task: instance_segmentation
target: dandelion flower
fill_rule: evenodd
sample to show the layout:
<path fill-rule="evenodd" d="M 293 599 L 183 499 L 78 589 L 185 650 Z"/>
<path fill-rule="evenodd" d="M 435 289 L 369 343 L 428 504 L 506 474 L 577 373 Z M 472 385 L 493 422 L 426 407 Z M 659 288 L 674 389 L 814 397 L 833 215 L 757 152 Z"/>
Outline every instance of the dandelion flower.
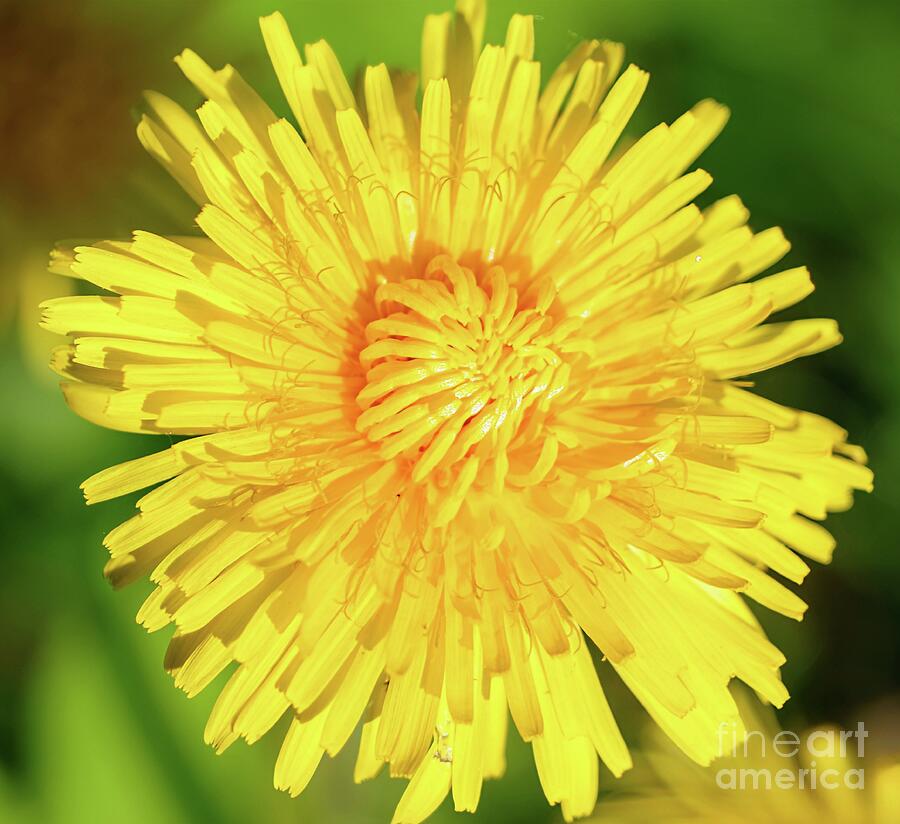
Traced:
<path fill-rule="evenodd" d="M 812 290 L 806 269 L 794 269 L 750 282 L 788 249 L 779 229 L 753 234 L 739 199 L 729 197 L 701 212 L 691 201 L 711 183 L 706 171 L 685 172 L 726 121 L 726 110 L 709 100 L 626 147 L 616 148 L 648 80 L 614 42 L 581 43 L 541 87 L 531 16 L 512 17 L 504 45 L 481 48 L 484 3 L 461 0 L 455 13 L 426 17 L 420 79 L 369 66 L 356 97 L 326 42 L 307 44 L 302 58 L 280 14 L 261 20 L 264 42 L 297 125 L 276 116 L 230 65 L 216 72 L 188 50 L 176 62 L 206 98 L 195 119 L 162 95 L 150 93 L 138 137 L 199 204 L 198 236 L 168 238 L 137 231 L 131 240 L 56 251 L 52 266 L 111 292 L 45 303 L 44 325 L 75 339 L 53 355 L 68 403 L 87 420 L 118 430 L 186 436 L 162 451 L 101 472 L 83 484 L 90 503 L 159 484 L 138 501 L 139 513 L 107 535 L 108 575 L 116 586 L 147 576 L 157 585 L 137 616 L 149 630 L 176 625 L 165 666 L 191 696 L 236 663 L 207 723 L 206 739 L 220 751 L 240 737 L 254 743 L 286 714 L 292 719 L 275 767 L 275 784 L 295 794 L 303 790 L 324 754 L 335 755 L 362 721 L 355 780 L 372 778 L 386 762 L 392 775 L 410 778 L 395 821 L 419 822 L 451 792 L 456 810 L 475 810 L 484 780 L 502 774 L 508 716 L 533 750 L 541 786 L 568 819 L 590 813 L 596 801 L 599 757 L 618 776 L 631 762 L 599 683 L 589 640 L 675 742 L 701 764 L 714 757 L 719 723 L 739 720 L 728 682 L 739 677 L 776 705 L 788 697 L 777 673 L 784 657 L 763 637 L 742 596 L 799 619 L 805 604 L 766 570 L 800 581 L 808 568 L 796 553 L 826 562 L 833 540 L 814 520 L 851 504 L 851 490 L 871 485 L 861 452 L 834 423 L 757 397 L 739 378 L 836 345 L 840 334 L 829 319 L 759 325 Z"/>
<path fill-rule="evenodd" d="M 737 696 L 747 728 L 747 738 L 741 741 L 733 729 L 723 726 L 720 736 L 722 755 L 711 767 L 702 768 L 692 763 L 652 731 L 643 754 L 646 761 L 643 780 L 631 781 L 630 793 L 602 804 L 592 824 L 644 824 L 649 821 L 674 824 L 689 821 L 699 824 L 756 824 L 761 821 L 783 824 L 884 824 L 895 822 L 900 801 L 900 759 L 897 752 L 870 753 L 867 729 L 856 726 L 845 731 L 827 724 L 799 733 L 781 730 L 774 713 Z"/>

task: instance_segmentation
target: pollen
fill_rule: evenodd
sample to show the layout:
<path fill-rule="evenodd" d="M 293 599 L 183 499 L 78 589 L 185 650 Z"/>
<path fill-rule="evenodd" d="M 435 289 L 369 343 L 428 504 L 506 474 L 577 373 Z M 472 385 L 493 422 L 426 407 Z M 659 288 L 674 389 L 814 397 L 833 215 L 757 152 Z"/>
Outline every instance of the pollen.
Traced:
<path fill-rule="evenodd" d="M 375 297 L 381 316 L 366 326 L 367 345 L 359 355 L 368 382 L 356 398 L 362 410 L 356 428 L 378 446 L 383 459 L 401 457 L 409 462 L 412 482 L 430 480 L 443 487 L 457 468 L 474 483 L 501 491 L 509 477 L 510 459 L 543 444 L 538 462 L 524 482 L 539 484 L 552 469 L 553 461 L 546 425 L 555 397 L 565 392 L 579 344 L 575 334 L 581 323 L 554 315 L 555 290 L 551 281 L 544 281 L 537 291 L 520 296 L 501 266 L 490 266 L 480 278 L 444 255 L 430 262 L 423 277 L 379 285 Z"/>

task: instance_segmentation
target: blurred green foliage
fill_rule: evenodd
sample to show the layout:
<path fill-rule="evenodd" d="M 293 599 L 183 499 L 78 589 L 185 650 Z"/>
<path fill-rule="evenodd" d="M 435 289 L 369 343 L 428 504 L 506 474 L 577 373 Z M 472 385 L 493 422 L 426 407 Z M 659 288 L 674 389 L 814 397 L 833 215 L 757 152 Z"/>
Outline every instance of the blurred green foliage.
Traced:
<path fill-rule="evenodd" d="M 77 486 L 82 478 L 103 467 L 159 447 L 161 440 L 104 432 L 69 414 L 49 374 L 35 368 L 52 343 L 35 334 L 37 296 L 61 293 L 66 284 L 48 282 L 38 262 L 58 237 L 126 235 L 132 228 L 184 231 L 192 216 L 190 205 L 140 151 L 129 114 L 148 84 L 192 105 L 199 102 L 168 59 L 189 44 L 215 65 L 231 61 L 273 101 L 282 101 L 265 57 L 255 18 L 281 5 L 299 41 L 328 38 L 349 72 L 370 61 L 416 67 L 422 15 L 451 3 L 415 0 L 219 0 L 86 0 L 82 3 L 3 0 L 0 11 L 13 76 L 0 93 L 0 226 L 3 230 L 0 331 L 6 340 L 0 360 L 0 521 L 4 530 L 0 590 L 0 822 L 100 822 L 386 821 L 402 786 L 385 778 L 351 790 L 352 748 L 322 768 L 303 797 L 293 801 L 270 787 L 277 734 L 250 749 L 239 743 L 218 759 L 202 744 L 202 731 L 216 688 L 191 701 L 174 689 L 161 666 L 166 637 L 146 637 L 132 617 L 147 588 L 113 593 L 102 579 L 102 535 L 127 514 L 127 503 L 85 509 Z M 733 122 L 700 162 L 717 178 L 710 199 L 738 191 L 752 211 L 754 228 L 780 224 L 795 245 L 784 266 L 809 264 L 819 289 L 798 312 L 840 318 L 847 342 L 837 350 L 763 377 L 760 390 L 776 399 L 833 417 L 867 448 L 876 474 L 876 492 L 830 522 L 840 546 L 833 566 L 814 570 L 803 590 L 813 607 L 803 625 L 761 614 L 769 633 L 790 657 L 784 676 L 794 696 L 782 717 L 792 723 L 855 720 L 866 705 L 896 695 L 900 670 L 896 638 L 900 606 L 897 503 L 900 484 L 900 386 L 898 382 L 900 282 L 900 98 L 900 8 L 893 2 L 822 0 L 555 0 L 496 0 L 489 8 L 488 40 L 498 41 L 513 10 L 537 14 L 538 58 L 552 65 L 578 40 L 595 35 L 625 41 L 630 58 L 653 74 L 637 126 L 671 120 L 702 97 L 713 96 L 733 107 Z M 535 822 L 559 819 L 543 802 L 528 750 L 511 735 L 507 779 L 486 785 L 479 821 Z M 628 739 L 635 742 L 643 714 L 610 673 L 603 673 Z M 434 820 L 450 820 L 446 805 Z"/>

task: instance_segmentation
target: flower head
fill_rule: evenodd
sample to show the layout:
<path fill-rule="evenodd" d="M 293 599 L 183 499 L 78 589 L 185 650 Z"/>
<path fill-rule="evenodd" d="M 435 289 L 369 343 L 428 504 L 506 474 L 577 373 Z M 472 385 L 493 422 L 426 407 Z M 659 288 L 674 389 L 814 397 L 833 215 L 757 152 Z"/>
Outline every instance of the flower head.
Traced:
<path fill-rule="evenodd" d="M 160 452 L 99 473 L 83 484 L 89 503 L 160 484 L 138 501 L 139 514 L 109 533 L 107 573 L 116 585 L 149 575 L 157 587 L 138 615 L 148 630 L 176 624 L 165 665 L 190 695 L 237 663 L 210 717 L 205 737 L 217 748 L 258 739 L 286 713 L 293 719 L 275 768 L 275 784 L 298 794 L 325 753 L 336 754 L 363 719 L 355 779 L 373 777 L 383 764 L 410 781 L 397 810 L 396 821 L 420 822 L 451 792 L 457 810 L 475 809 L 483 780 L 503 773 L 507 714 L 532 747 L 544 793 L 569 818 L 591 812 L 597 795 L 598 755 L 617 776 L 631 763 L 600 686 L 588 638 L 676 742 L 700 763 L 716 755 L 718 725 L 740 719 L 727 685 L 735 675 L 777 705 L 788 697 L 777 672 L 784 658 L 763 636 L 741 595 L 798 618 L 805 604 L 766 570 L 800 581 L 808 568 L 796 553 L 827 561 L 833 541 L 813 520 L 850 504 L 850 489 L 870 486 L 862 454 L 832 422 L 758 398 L 738 378 L 838 343 L 836 326 L 826 319 L 759 325 L 813 288 L 803 268 L 750 282 L 788 248 L 779 230 L 752 233 L 740 201 L 728 197 L 702 212 L 691 203 L 711 179 L 688 168 L 725 123 L 726 110 L 709 100 L 626 147 L 616 149 L 648 75 L 623 63 L 619 44 L 593 41 L 579 45 L 542 87 L 530 16 L 513 17 L 503 46 L 480 47 L 484 4 L 462 0 L 456 12 L 425 19 L 420 112 L 415 78 L 370 66 L 357 101 L 327 43 L 308 44 L 302 59 L 280 14 L 261 20 L 266 47 L 299 128 L 277 117 L 230 66 L 215 72 L 190 51 L 177 62 L 206 98 L 196 120 L 163 96 L 151 93 L 138 136 L 199 204 L 199 236 L 166 238 L 138 231 L 131 240 L 57 251 L 55 265 L 114 294 L 51 301 L 43 323 L 75 340 L 54 356 L 70 406 L 88 419 L 119 430 L 189 436 Z"/>

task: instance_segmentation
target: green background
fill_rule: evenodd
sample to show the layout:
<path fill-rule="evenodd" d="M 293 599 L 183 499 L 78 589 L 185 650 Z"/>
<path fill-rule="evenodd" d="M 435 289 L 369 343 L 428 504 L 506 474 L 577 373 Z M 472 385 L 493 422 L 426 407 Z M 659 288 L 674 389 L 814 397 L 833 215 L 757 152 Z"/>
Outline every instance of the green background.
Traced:
<path fill-rule="evenodd" d="M 280 7 L 300 42 L 327 37 L 350 73 L 367 61 L 416 66 L 422 17 L 451 3 L 346 0 L 94 1 L 4 0 L 0 5 L 4 42 L 0 88 L 0 268 L 0 417 L 0 558 L 0 822 L 104 822 L 387 821 L 403 784 L 383 777 L 362 787 L 351 786 L 353 747 L 321 768 L 303 797 L 293 801 L 270 787 L 278 735 L 249 748 L 240 742 L 219 758 L 202 744 L 202 728 L 216 688 L 191 701 L 173 687 L 161 666 L 167 633 L 147 637 L 132 618 L 147 589 L 139 585 L 115 594 L 102 579 L 102 535 L 128 513 L 130 501 L 85 508 L 77 484 L 102 467 L 161 447 L 164 439 L 102 431 L 69 413 L 44 363 L 53 341 L 36 332 L 36 300 L 60 293 L 68 284 L 41 272 L 46 252 L 57 238 L 125 236 L 132 228 L 183 232 L 193 218 L 190 205 L 143 154 L 132 131 L 141 89 L 151 86 L 191 105 L 200 103 L 169 59 L 188 44 L 217 66 L 230 61 L 282 111 L 255 18 Z M 891 2 L 823 0 L 560 0 L 549 2 L 497 0 L 489 5 L 487 39 L 497 43 L 513 10 L 537 14 L 538 57 L 549 67 L 580 39 L 598 36 L 625 41 L 629 58 L 651 72 L 651 84 L 634 128 L 673 119 L 702 97 L 712 96 L 731 106 L 734 115 L 724 134 L 700 161 L 717 179 L 708 200 L 737 191 L 751 210 L 754 229 L 780 224 L 794 245 L 782 268 L 808 263 L 818 287 L 797 314 L 838 317 L 847 341 L 838 349 L 765 376 L 758 384 L 767 396 L 833 417 L 867 448 L 876 476 L 876 491 L 828 522 L 840 545 L 833 565 L 814 569 L 801 592 L 813 606 L 803 624 L 759 612 L 771 636 L 789 656 L 783 675 L 793 695 L 780 720 L 794 730 L 808 723 L 868 721 L 873 747 L 897 751 L 900 593 L 897 498 L 900 487 L 900 386 L 897 379 L 900 350 L 900 94 L 900 7 Z M 528 749 L 511 735 L 507 778 L 486 785 L 478 820 L 533 823 L 560 819 L 543 801 Z M 611 698 L 629 742 L 637 742 L 644 719 L 629 695 L 606 673 Z M 434 820 L 453 816 L 446 804 Z M 606 793 L 614 779 L 600 776 Z"/>

